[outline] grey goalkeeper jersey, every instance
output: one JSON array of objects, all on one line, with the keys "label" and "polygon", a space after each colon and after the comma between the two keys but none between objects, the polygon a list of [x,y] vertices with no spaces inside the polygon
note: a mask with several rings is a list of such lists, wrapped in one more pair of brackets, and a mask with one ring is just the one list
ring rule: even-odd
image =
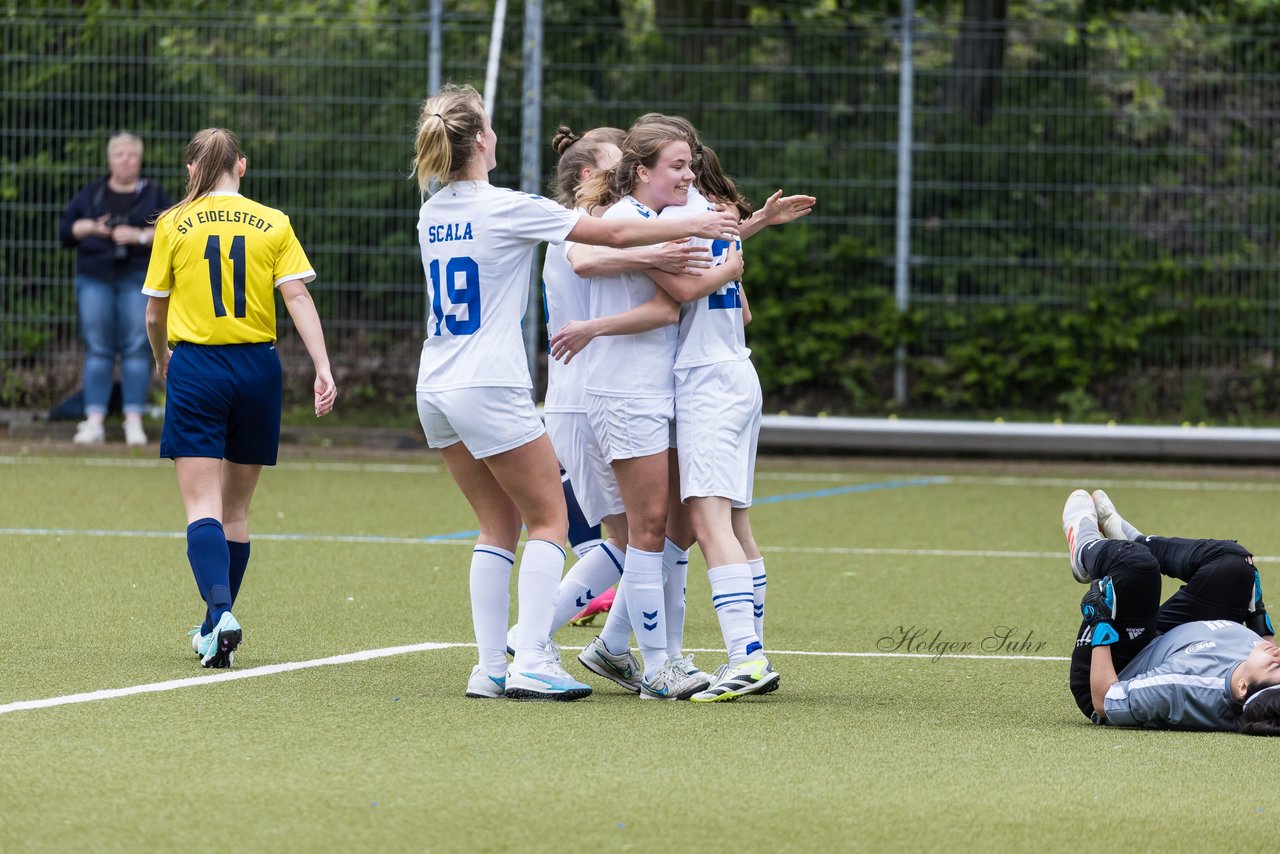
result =
[{"label": "grey goalkeeper jersey", "polygon": [[1119,679],[1107,692],[1104,704],[1107,724],[1119,726],[1139,726],[1207,730],[1235,730],[1238,709],[1230,693],[1230,678],[1235,669],[1261,640],[1257,634],[1238,623],[1214,620],[1188,623],[1177,627],[1155,639],[1119,673]]}]

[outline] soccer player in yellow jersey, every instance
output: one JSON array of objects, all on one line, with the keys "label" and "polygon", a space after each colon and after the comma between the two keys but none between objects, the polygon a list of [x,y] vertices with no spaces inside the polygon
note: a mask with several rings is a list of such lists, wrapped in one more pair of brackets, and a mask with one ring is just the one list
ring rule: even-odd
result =
[{"label": "soccer player in yellow jersey", "polygon": [[192,644],[204,667],[229,667],[243,632],[231,611],[249,560],[248,509],[263,466],[276,464],[282,401],[282,369],[275,346],[276,324],[274,289],[278,288],[313,363],[315,412],[318,417],[332,410],[336,394],[320,320],[305,284],[316,277],[286,215],[242,196],[237,192],[248,163],[235,136],[225,129],[209,128],[196,133],[186,150],[188,189],[181,202],[161,215],[156,223],[155,242],[143,290],[150,298],[146,314],[147,333],[159,373],[166,381],[166,409],[159,456],[173,459],[187,517],[187,555],[207,610],[204,624],[193,632]]}]

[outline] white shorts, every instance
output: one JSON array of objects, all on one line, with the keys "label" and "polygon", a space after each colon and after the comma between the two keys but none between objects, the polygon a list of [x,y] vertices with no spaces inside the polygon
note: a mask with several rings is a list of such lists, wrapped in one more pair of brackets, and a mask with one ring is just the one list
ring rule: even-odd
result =
[{"label": "white shorts", "polygon": [[444,448],[461,441],[475,459],[481,459],[523,446],[535,440],[546,431],[537,412],[528,389],[507,387],[477,387],[442,391],[417,393],[419,418],[430,448]]},{"label": "white shorts", "polygon": [[717,363],[676,372],[676,425],[682,501],[694,497],[720,497],[730,499],[734,508],[750,507],[752,500],[755,461],[762,416],[762,393],[756,372],[750,360]]},{"label": "white shorts", "polygon": [[645,457],[667,451],[671,445],[671,422],[674,417],[674,398],[641,398],[602,396],[588,392],[586,396],[588,420],[606,460],[611,463],[615,460]]},{"label": "white shorts", "polygon": [[598,525],[604,517],[624,513],[624,507],[613,471],[601,450],[585,413],[547,412],[545,416],[546,429],[560,463],[566,471],[575,496],[587,522],[592,526]]}]

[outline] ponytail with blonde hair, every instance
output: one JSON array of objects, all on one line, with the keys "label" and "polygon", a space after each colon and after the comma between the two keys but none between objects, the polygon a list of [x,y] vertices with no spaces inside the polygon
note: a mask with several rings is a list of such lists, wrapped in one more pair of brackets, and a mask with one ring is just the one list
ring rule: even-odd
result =
[{"label": "ponytail with blonde hair", "polygon": [[445,185],[456,179],[466,168],[474,152],[474,146],[485,125],[485,115],[483,102],[478,92],[469,85],[445,84],[437,94],[427,99],[422,106],[415,136],[415,154],[412,166],[421,194],[426,197],[433,179]]},{"label": "ponytail with blonde hair", "polygon": [[188,175],[186,191],[182,199],[174,206],[157,216],[157,220],[172,213],[180,217],[182,210],[196,199],[213,191],[225,175],[235,174],[237,163],[246,157],[234,132],[223,128],[211,127],[198,131],[192,138],[185,150],[184,163],[190,167]]}]

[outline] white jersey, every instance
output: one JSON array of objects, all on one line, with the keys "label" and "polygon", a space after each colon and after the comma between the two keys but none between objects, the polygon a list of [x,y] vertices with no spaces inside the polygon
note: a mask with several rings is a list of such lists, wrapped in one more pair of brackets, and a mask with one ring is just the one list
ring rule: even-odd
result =
[{"label": "white jersey", "polygon": [[[728,283],[718,291],[682,306],[678,330],[676,370],[729,361],[741,361],[749,358],[750,350],[746,347],[739,281]],[[663,209],[662,218],[697,215],[714,208],[706,198],[691,186],[687,205]],[[713,257],[713,267],[723,264],[727,257],[729,241],[694,238],[690,243],[707,247]]]},{"label": "white jersey", "polygon": [[[631,335],[601,336],[588,345],[596,349],[587,365],[585,388],[588,393],[606,397],[669,398],[674,394],[674,367],[677,333],[675,325],[666,325],[647,332]],[[591,278],[589,290],[590,317],[604,317],[619,314],[646,303],[653,298],[658,286],[643,272],[636,271],[613,276]],[[658,214],[631,196],[626,196],[603,214],[603,219],[654,219]]]},{"label": "white jersey", "polygon": [[424,342],[416,390],[420,392],[489,386],[532,388],[521,329],[528,298],[532,251],[539,242],[561,243],[582,215],[550,200],[490,185],[487,181],[459,181],[443,187],[422,206],[418,226],[420,245],[430,301],[428,336]]},{"label": "white jersey", "polygon": [[[566,241],[560,245],[548,247],[543,270],[544,308],[549,339],[569,322],[585,320],[589,317],[589,282],[576,274],[567,256],[575,243]],[[548,357],[548,382],[544,412],[586,413],[584,382],[587,364],[593,348],[589,346],[575,356],[568,365],[553,358]]]}]

